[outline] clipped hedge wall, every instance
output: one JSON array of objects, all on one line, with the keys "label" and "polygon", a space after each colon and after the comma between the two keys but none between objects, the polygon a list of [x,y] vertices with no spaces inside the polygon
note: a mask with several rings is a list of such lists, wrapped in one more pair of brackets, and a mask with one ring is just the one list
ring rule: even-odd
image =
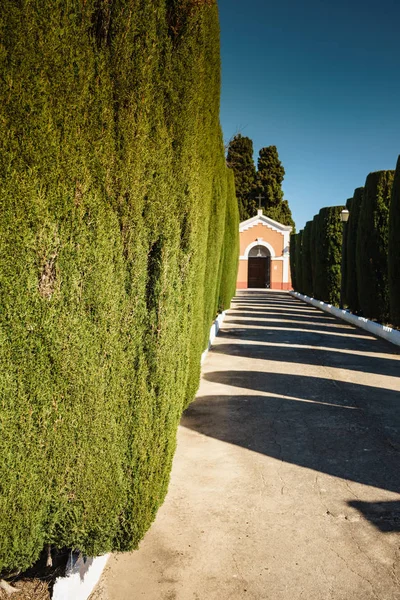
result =
[{"label": "clipped hedge wall", "polygon": [[312,221],[308,221],[305,225],[303,232],[302,241],[302,281],[303,293],[309,296],[313,296],[313,282],[312,278],[311,257],[312,252],[311,249],[312,225]]},{"label": "clipped hedge wall", "polygon": [[290,233],[290,267],[292,286],[294,290],[298,290],[297,281],[297,276],[296,253],[296,247],[297,233]]},{"label": "clipped hedge wall", "polygon": [[296,235],[295,250],[295,278],[297,287],[295,289],[301,293],[303,293],[303,265],[302,254],[303,250],[302,246],[303,242],[303,229]]},{"label": "clipped hedge wall", "polygon": [[319,216],[317,213],[313,218],[311,229],[310,249],[311,255],[311,261],[310,268],[311,266],[312,288],[312,296],[315,296],[316,280],[316,258],[317,254],[316,239],[318,228],[318,220]]},{"label": "clipped hedge wall", "polygon": [[367,175],[358,222],[356,252],[358,297],[359,305],[363,315],[368,318],[375,319],[382,323],[387,322],[389,318],[388,269],[389,223],[389,209],[394,175],[394,171],[379,171]]},{"label": "clipped hedge wall", "polygon": [[[341,288],[340,292],[341,298],[341,303],[342,307],[348,306],[347,295],[347,281],[348,259],[348,254],[347,241],[349,228],[348,225],[348,221],[343,223],[343,232],[342,249],[341,272]],[[352,198],[349,198],[346,202],[346,208],[349,212],[349,219],[351,214],[352,206]]]},{"label": "clipped hedge wall", "polygon": [[293,235],[292,246],[297,248],[291,261],[292,279],[296,290],[336,305],[342,304],[356,314],[360,314],[383,323],[390,323],[396,327],[400,326],[400,158],[399,155],[396,171],[381,171],[369,174],[365,186],[355,189],[353,197],[347,200],[346,207],[349,211],[349,218],[347,223],[343,225],[340,220],[340,213],[343,207],[331,207],[323,209],[306,225],[302,233],[301,250],[298,245],[298,237]]},{"label": "clipped hedge wall", "polygon": [[322,208],[319,212],[317,229],[315,237],[316,246],[315,267],[315,295],[318,299],[338,306],[340,302],[341,270],[342,238],[342,223],[340,219],[340,214],[345,206],[335,206],[331,207]]},{"label": "clipped hedge wall", "polygon": [[234,173],[228,170],[227,179],[227,201],[225,225],[220,264],[218,309],[218,313],[229,307],[232,298],[236,291],[236,286],[239,256],[239,238],[237,233],[239,229],[239,217],[238,202],[236,202]]},{"label": "clipped hedge wall", "polygon": [[343,276],[345,282],[344,289],[344,304],[348,306],[353,313],[358,314],[360,310],[358,296],[356,258],[357,236],[358,224],[364,189],[363,186],[355,189],[353,197],[351,200],[351,207],[348,221],[346,227],[346,270]]},{"label": "clipped hedge wall", "polygon": [[389,289],[390,311],[390,321],[395,327],[400,327],[400,156],[399,156],[394,178],[390,208],[389,227],[389,260],[388,264],[389,270]]},{"label": "clipped hedge wall", "polygon": [[2,206],[0,217],[0,372],[1,423],[0,570],[27,568],[37,558],[44,544],[80,548],[86,555],[136,548],[155,516],[167,492],[179,416],[198,388],[200,358],[215,310],[227,307],[233,292],[237,257],[237,208],[231,176],[227,176],[219,117],[220,64],[218,15],[215,1],[177,0],[80,2],[57,0],[17,3],[5,0],[0,5],[0,66],[0,179]]}]

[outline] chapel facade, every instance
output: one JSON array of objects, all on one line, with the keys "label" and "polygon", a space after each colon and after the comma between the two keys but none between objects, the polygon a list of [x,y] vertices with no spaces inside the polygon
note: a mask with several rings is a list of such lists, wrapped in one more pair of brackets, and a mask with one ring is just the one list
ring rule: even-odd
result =
[{"label": "chapel facade", "polygon": [[265,288],[287,290],[292,288],[290,273],[289,248],[292,227],[283,225],[263,215],[263,211],[259,209],[257,215],[241,223],[239,227],[240,245],[240,252],[237,285],[237,289],[258,288]]}]

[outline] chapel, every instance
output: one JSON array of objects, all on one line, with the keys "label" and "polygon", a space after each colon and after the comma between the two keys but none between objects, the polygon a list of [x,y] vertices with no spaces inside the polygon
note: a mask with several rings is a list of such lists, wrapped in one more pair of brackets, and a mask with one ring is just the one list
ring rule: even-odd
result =
[{"label": "chapel", "polygon": [[264,215],[262,209],[258,209],[257,215],[241,223],[239,227],[240,243],[240,252],[237,285],[237,289],[258,288],[268,288],[280,290],[292,289],[290,273],[289,248],[292,227],[281,224]]}]

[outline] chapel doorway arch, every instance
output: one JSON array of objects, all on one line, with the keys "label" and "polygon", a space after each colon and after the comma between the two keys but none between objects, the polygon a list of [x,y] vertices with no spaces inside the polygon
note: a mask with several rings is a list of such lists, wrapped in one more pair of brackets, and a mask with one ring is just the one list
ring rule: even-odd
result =
[{"label": "chapel doorway arch", "polygon": [[263,245],[256,245],[251,248],[248,255],[248,288],[270,288],[271,258],[270,250]]}]

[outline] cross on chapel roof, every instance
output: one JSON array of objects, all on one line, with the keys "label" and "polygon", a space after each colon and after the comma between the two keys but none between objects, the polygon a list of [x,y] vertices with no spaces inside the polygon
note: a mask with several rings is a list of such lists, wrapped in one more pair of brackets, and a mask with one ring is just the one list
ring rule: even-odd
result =
[{"label": "cross on chapel roof", "polygon": [[259,209],[260,211],[262,207],[261,206],[261,201],[265,199],[265,197],[261,196],[261,192],[257,198],[256,196],[256,200],[260,201],[259,202],[258,210]]},{"label": "cross on chapel roof", "polygon": [[256,200],[260,201],[259,202],[259,206],[257,212],[257,216],[262,216],[263,214],[262,208],[261,205],[261,201],[265,199],[262,195],[261,197],[261,192],[257,198],[256,196]]}]

